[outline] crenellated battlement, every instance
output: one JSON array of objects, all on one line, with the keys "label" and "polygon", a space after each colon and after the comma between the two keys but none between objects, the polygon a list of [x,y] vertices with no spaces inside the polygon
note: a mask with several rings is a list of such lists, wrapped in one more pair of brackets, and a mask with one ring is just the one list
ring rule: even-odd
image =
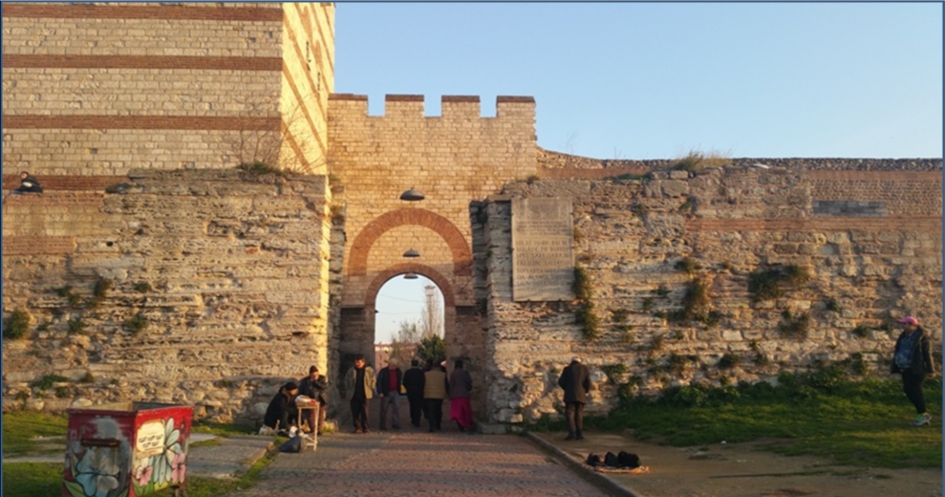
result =
[{"label": "crenellated battlement", "polygon": [[385,96],[385,111],[383,116],[368,116],[368,97],[364,95],[337,93],[329,95],[329,114],[342,118],[349,117],[438,119],[449,120],[462,119],[460,120],[477,119],[501,120],[509,118],[535,121],[535,99],[530,96],[496,96],[496,117],[482,117],[481,112],[480,97],[464,95],[442,95],[441,100],[441,116],[424,116],[425,96],[419,95],[389,94]]}]

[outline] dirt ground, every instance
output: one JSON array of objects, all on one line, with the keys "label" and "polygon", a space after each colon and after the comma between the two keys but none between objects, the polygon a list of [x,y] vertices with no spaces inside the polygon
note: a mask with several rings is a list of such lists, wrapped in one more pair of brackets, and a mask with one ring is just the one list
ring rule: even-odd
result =
[{"label": "dirt ground", "polygon": [[638,454],[649,472],[641,474],[608,474],[609,477],[643,497],[939,497],[943,494],[942,471],[937,469],[902,469],[864,468],[834,465],[828,460],[810,456],[784,456],[758,449],[760,442],[681,448],[639,442],[619,435],[607,434],[586,434],[584,441],[563,441],[564,433],[535,433],[582,462],[590,452],[603,456],[608,450],[616,453],[622,450]]}]

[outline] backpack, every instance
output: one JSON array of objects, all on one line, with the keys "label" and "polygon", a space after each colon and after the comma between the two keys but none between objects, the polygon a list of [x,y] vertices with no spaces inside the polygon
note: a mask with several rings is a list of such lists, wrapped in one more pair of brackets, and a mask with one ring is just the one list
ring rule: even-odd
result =
[{"label": "backpack", "polygon": [[293,453],[300,453],[302,448],[302,441],[300,436],[296,435],[280,445],[279,450],[280,452]]},{"label": "backpack", "polygon": [[601,465],[601,461],[600,456],[596,455],[597,454],[590,453],[585,461],[587,465],[594,467]]},{"label": "backpack", "polygon": [[604,459],[604,465],[608,467],[615,467],[613,468],[619,467],[619,464],[617,456],[611,452],[607,452]]},{"label": "backpack", "polygon": [[640,458],[635,454],[622,451],[618,454],[617,459],[619,467],[632,469],[640,467]]}]

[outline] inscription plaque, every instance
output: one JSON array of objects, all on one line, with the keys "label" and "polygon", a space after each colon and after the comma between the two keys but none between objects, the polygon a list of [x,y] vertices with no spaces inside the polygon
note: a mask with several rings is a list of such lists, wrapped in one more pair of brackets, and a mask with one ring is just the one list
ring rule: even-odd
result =
[{"label": "inscription plaque", "polygon": [[572,202],[570,198],[513,198],[511,203],[512,209],[512,276],[514,301],[552,301],[573,299],[572,285],[574,276]]}]

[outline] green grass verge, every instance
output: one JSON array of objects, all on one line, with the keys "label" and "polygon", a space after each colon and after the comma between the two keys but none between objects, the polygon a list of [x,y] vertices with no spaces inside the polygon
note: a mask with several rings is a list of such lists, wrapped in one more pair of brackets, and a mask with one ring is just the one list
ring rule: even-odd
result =
[{"label": "green grass verge", "polygon": [[62,476],[64,467],[64,463],[7,463],[2,465],[2,471],[3,481],[2,494],[21,497],[47,497],[61,495],[62,487]]},{"label": "green grass verge", "polygon": [[[23,411],[15,411],[2,414],[3,426],[2,430],[3,442],[2,452],[4,457],[19,456],[28,454],[47,453],[53,451],[53,448],[44,448],[42,443],[35,439],[39,437],[60,437],[58,445],[66,446],[64,438],[66,434],[68,418],[64,415],[53,415],[44,413]],[[64,454],[64,448],[57,448],[54,450]]]},{"label": "green grass verge", "polygon": [[[902,468],[942,468],[941,412],[936,399],[942,399],[941,379],[927,381],[925,392],[933,418],[933,425],[916,428],[908,425],[915,413],[905,397],[898,381],[884,382],[872,381],[853,384],[837,384],[820,388],[749,386],[702,389],[688,387],[667,390],[659,400],[629,399],[605,417],[589,417],[584,421],[587,429],[617,432],[631,430],[637,439],[676,446],[694,446],[763,440],[763,448],[787,455],[813,455],[827,457],[840,464],[869,467]],[[566,430],[564,421],[546,421],[529,427],[536,430]]]},{"label": "green grass verge", "polygon": [[[8,463],[3,465],[3,483],[2,494],[23,497],[46,497],[60,495],[62,486],[63,463]],[[186,492],[188,497],[213,497],[250,488],[261,479],[261,472],[275,457],[276,452],[274,451],[253,465],[245,474],[238,478],[229,480],[192,476],[186,476]],[[174,491],[169,488],[149,494],[157,497],[173,497]]]}]

